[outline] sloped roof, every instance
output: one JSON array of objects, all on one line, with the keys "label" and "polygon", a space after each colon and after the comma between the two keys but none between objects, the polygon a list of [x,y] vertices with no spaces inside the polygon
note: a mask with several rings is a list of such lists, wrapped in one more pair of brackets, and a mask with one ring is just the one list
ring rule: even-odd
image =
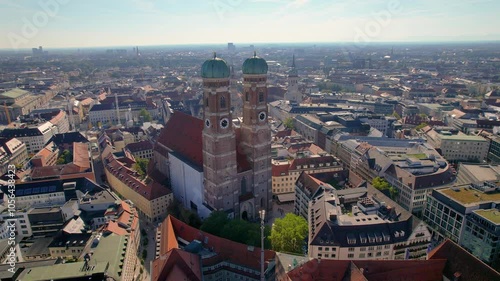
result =
[{"label": "sloped roof", "polygon": [[332,163],[337,162],[336,158],[332,156],[320,156],[322,157],[318,157],[300,158],[294,159],[290,165],[290,170],[296,170],[298,166],[309,165],[313,164],[316,168],[321,163]]},{"label": "sloped roof", "polygon": [[[332,281],[330,280],[347,281],[398,281],[402,280],[409,281],[441,281],[443,269],[446,260],[442,259],[430,260],[357,260],[353,261],[345,260],[334,260],[326,259],[320,260],[314,259],[294,269],[287,274],[291,281]],[[476,279],[466,279],[470,281]]]},{"label": "sloped roof", "polygon": [[[260,271],[260,248],[252,247],[200,231],[200,230],[190,226],[179,220],[169,215],[164,222],[165,225],[170,218],[176,237],[181,238],[186,241],[191,241],[195,240],[202,241],[204,247],[206,248],[213,249],[213,252],[217,255],[202,260],[203,266],[208,266],[219,262],[226,261],[259,271]],[[275,260],[275,252],[270,250],[265,250],[265,261]],[[165,239],[163,235],[162,239]]]},{"label": "sloped roof", "polygon": [[444,270],[443,275],[453,281],[455,273],[459,273],[460,275],[459,281],[466,281],[470,280],[479,281],[483,281],[500,280],[500,273],[496,271],[492,268],[452,241],[448,239],[442,243],[431,251],[428,255],[428,260],[443,259],[447,260]]},{"label": "sloped roof", "polygon": [[177,281],[181,280],[198,281],[203,280],[202,275],[199,255],[191,253],[178,249],[173,249],[152,262],[152,270],[151,279],[154,280]]},{"label": "sloped roof", "polygon": [[272,166],[272,176],[275,177],[281,176],[285,175],[285,176],[289,174],[289,163],[283,164],[277,164],[273,163]]},{"label": "sloped roof", "polygon": [[197,118],[179,111],[174,111],[174,113],[160,133],[158,140],[158,142],[173,151],[179,154],[196,166],[203,167],[202,140],[203,121]]},{"label": "sloped roof", "polygon": [[[174,113],[160,133],[158,140],[159,145],[156,145],[155,150],[161,153],[166,153],[162,146],[166,147],[201,170],[203,166],[203,140],[202,133],[204,124],[202,120],[179,111],[174,111]],[[240,173],[251,169],[251,166],[245,154],[239,149],[237,149],[237,171]],[[241,135],[241,131],[238,127],[235,131],[236,144],[240,143]]]}]

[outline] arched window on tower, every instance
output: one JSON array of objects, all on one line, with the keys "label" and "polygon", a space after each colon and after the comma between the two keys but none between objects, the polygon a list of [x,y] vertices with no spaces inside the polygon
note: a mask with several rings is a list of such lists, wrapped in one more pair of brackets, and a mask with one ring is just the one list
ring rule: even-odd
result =
[{"label": "arched window on tower", "polygon": [[245,94],[246,98],[245,97],[246,101],[249,101],[249,94],[248,90]]},{"label": "arched window on tower", "polygon": [[264,93],[263,92],[259,92],[259,102],[264,102]]},{"label": "arched window on tower", "polygon": [[220,107],[222,108],[226,108],[226,100],[224,96],[221,96],[220,99]]},{"label": "arched window on tower", "polygon": [[243,177],[241,181],[241,195],[243,195],[247,193],[246,182],[246,177]]},{"label": "arched window on tower", "polygon": [[207,97],[205,101],[205,106],[208,107],[209,105],[209,100]]},{"label": "arched window on tower", "polygon": [[265,206],[264,197],[261,197],[260,203],[260,207],[261,209],[265,209]]}]

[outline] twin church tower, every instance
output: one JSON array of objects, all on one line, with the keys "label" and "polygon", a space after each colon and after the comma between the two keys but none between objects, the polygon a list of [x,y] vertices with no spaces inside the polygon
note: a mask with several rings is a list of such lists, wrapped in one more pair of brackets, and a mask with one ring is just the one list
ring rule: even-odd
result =
[{"label": "twin church tower", "polygon": [[214,54],[213,58],[204,62],[201,71],[201,75],[203,79],[204,127],[202,134],[203,144],[204,202],[213,210],[223,210],[237,217],[252,220],[258,218],[258,212],[263,209],[268,210],[272,209],[271,168],[271,131],[268,123],[267,94],[267,78],[268,66],[265,60],[259,57],[254,53],[253,57],[246,59],[243,64],[243,121],[238,129],[233,125],[231,109],[230,84],[230,69],[225,61]]}]

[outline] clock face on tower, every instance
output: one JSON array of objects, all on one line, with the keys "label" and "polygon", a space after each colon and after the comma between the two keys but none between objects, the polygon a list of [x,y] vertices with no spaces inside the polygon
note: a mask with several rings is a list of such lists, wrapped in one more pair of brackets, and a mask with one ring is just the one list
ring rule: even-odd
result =
[{"label": "clock face on tower", "polygon": [[208,129],[209,127],[210,129],[211,123],[209,119],[206,119],[205,121],[205,125]]},{"label": "clock face on tower", "polygon": [[220,120],[220,124],[221,128],[225,129],[226,128],[229,126],[229,120],[227,118],[223,118]]},{"label": "clock face on tower", "polygon": [[260,121],[264,121],[265,120],[267,116],[265,112],[260,112],[259,115],[259,119]]}]

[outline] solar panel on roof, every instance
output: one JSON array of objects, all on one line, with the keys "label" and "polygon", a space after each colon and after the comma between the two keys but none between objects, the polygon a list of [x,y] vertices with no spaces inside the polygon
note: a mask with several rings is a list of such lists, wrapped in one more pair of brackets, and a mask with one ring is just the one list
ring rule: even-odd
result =
[{"label": "solar panel on roof", "polygon": [[34,189],[33,187],[32,193],[35,194],[41,193],[40,192],[40,187],[35,187]]},{"label": "solar panel on roof", "polygon": [[56,190],[56,186],[49,186],[48,191],[49,192],[55,192]]},{"label": "solar panel on roof", "polygon": [[16,191],[16,196],[20,196],[24,195],[24,190],[20,189],[19,189],[17,190]]},{"label": "solar panel on roof", "polygon": [[40,188],[40,193],[47,193],[48,189],[49,188],[45,186]]},{"label": "solar panel on roof", "polygon": [[24,190],[24,195],[28,195],[32,194],[32,188],[28,188]]}]

